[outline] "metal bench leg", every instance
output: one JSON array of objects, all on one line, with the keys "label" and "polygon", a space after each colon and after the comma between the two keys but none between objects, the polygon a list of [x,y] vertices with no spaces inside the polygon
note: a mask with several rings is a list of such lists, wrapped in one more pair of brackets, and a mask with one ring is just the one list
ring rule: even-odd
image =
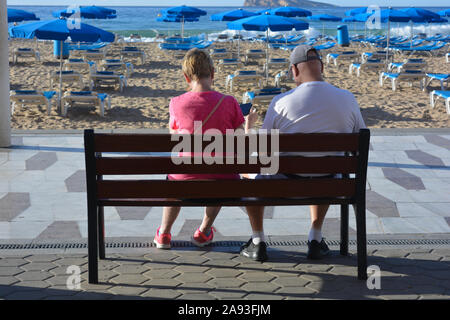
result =
[{"label": "metal bench leg", "polygon": [[105,238],[104,219],[104,207],[99,205],[98,210],[98,226],[99,246],[99,258],[101,259],[105,259]]},{"label": "metal bench leg", "polygon": [[358,280],[367,280],[367,255],[366,232],[366,224],[365,201],[358,201],[358,203],[354,206],[356,218],[357,234],[357,250],[358,272]]},{"label": "metal bench leg", "polygon": [[341,238],[340,243],[340,254],[346,256],[348,255],[348,244],[349,238],[348,240],[349,224],[349,205],[341,205],[341,227],[340,234]]},{"label": "metal bench leg", "polygon": [[91,205],[88,209],[88,262],[89,282],[94,284],[98,283],[98,218],[97,207],[95,204],[93,208]]}]

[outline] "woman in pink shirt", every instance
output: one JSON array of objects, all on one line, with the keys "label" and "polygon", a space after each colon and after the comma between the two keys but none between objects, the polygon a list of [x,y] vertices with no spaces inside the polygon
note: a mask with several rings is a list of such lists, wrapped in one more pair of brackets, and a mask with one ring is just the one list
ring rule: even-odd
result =
[{"label": "woman in pink shirt", "polygon": [[[182,67],[185,79],[189,86],[190,91],[172,99],[169,106],[170,118],[169,127],[171,133],[195,133],[200,133],[194,126],[194,122],[201,123],[201,133],[209,129],[216,129],[225,134],[227,129],[243,129],[245,120],[239,105],[235,98],[231,96],[226,96],[212,89],[214,74],[214,65],[209,55],[204,51],[197,49],[192,49],[186,55],[183,61]],[[171,238],[170,230],[180,211],[181,207],[164,207],[163,212],[162,222],[155,235],[154,242],[158,248],[169,249]],[[212,242],[214,230],[212,225],[221,207],[206,207],[202,223],[192,237],[193,243],[202,247]],[[239,175],[231,174],[173,174],[168,176],[169,180],[216,179],[239,179]]]}]

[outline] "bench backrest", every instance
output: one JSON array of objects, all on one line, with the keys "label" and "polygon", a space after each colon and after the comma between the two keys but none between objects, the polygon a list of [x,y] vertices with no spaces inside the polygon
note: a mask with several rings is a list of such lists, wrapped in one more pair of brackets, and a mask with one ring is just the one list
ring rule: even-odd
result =
[{"label": "bench backrest", "polygon": [[[223,163],[205,164],[215,158],[192,156],[180,158],[178,153],[170,154],[183,141],[193,150],[203,150],[204,154],[211,151],[212,142],[199,135],[141,134],[97,134],[92,130],[85,130],[85,153],[88,196],[95,197],[97,201],[108,200],[177,198],[190,199],[258,197],[267,198],[314,197],[344,197],[350,201],[365,191],[370,132],[367,128],[353,134],[338,134],[326,133],[302,134],[256,135],[225,135],[215,141],[215,146],[222,146],[232,157],[220,157],[216,154],[216,160],[221,158]],[[271,145],[279,137],[278,173],[291,174],[344,174],[344,179],[329,178],[270,180],[210,180],[172,181],[166,179],[166,174],[218,174],[241,173],[260,173],[262,169],[269,167],[268,158],[263,158],[263,146],[267,146],[267,155],[274,156]],[[292,155],[293,152],[332,152],[342,154],[337,156],[304,156]],[[176,164],[171,155],[178,159],[189,160],[191,164],[184,163]],[[143,177],[129,179],[130,175],[147,175]],[[259,157],[254,156],[257,148]],[[201,145],[201,149],[193,148]],[[231,140],[234,146],[230,148]]]}]

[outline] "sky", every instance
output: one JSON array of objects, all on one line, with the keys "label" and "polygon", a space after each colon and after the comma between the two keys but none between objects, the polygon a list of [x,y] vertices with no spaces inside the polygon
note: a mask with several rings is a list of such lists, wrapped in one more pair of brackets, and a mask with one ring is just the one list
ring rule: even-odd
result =
[{"label": "sky", "polygon": [[[161,6],[162,2],[166,6],[182,5],[182,4],[194,6],[226,6],[240,6],[244,3],[244,0],[226,0],[228,1],[218,0],[214,1],[208,0],[167,0],[163,1],[159,0],[55,0],[7,0],[8,5],[92,5],[92,4],[108,6],[130,6],[134,5],[149,6]],[[375,4],[381,6],[429,6],[446,7],[450,6],[450,0],[366,0],[320,0],[318,1],[344,6],[365,6]]]}]

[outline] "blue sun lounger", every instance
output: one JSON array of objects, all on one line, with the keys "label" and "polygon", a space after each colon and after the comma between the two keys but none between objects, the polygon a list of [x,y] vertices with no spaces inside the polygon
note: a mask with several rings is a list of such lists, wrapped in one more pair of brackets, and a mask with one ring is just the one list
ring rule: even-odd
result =
[{"label": "blue sun lounger", "polygon": [[387,79],[391,79],[392,85],[392,90],[395,91],[398,83],[401,81],[405,81],[410,82],[411,86],[413,81],[419,81],[420,85],[420,89],[423,90],[423,83],[426,76],[426,75],[423,71],[419,70],[404,70],[404,71],[400,73],[396,73],[382,72],[380,75],[379,82],[381,87],[383,86],[383,82]]},{"label": "blue sun lounger", "polygon": [[243,98],[243,104],[250,103],[253,105],[269,104],[271,102],[274,97],[286,91],[285,90],[284,88],[264,88],[266,89],[261,89],[254,91],[248,91],[244,93]]},{"label": "blue sun lounger", "polygon": [[440,82],[441,90],[444,90],[444,82],[446,82],[448,87],[448,84],[450,80],[450,74],[432,73],[426,73],[426,75],[428,78],[425,84],[425,88],[429,86],[432,81],[436,80]]},{"label": "blue sun lounger", "polygon": [[436,103],[436,100],[439,98],[443,98],[445,101],[446,108],[447,114],[449,114],[450,116],[450,91],[441,91],[435,90],[430,93],[430,100],[431,108],[434,108]]},{"label": "blue sun lounger", "polygon": [[377,71],[385,67],[385,63],[381,61],[383,60],[377,59],[368,59],[368,60],[362,63],[351,63],[349,67],[349,74],[352,74],[353,70],[356,70],[357,75],[359,78],[361,71],[362,70],[372,70]]},{"label": "blue sun lounger", "polygon": [[48,91],[26,90],[14,90],[10,92],[10,100],[12,105],[11,108],[11,113],[14,115],[15,107],[19,104],[23,106],[26,104],[39,105],[45,105],[47,108],[47,114],[50,115],[51,113],[51,108],[52,98],[56,95],[56,91]]}]

